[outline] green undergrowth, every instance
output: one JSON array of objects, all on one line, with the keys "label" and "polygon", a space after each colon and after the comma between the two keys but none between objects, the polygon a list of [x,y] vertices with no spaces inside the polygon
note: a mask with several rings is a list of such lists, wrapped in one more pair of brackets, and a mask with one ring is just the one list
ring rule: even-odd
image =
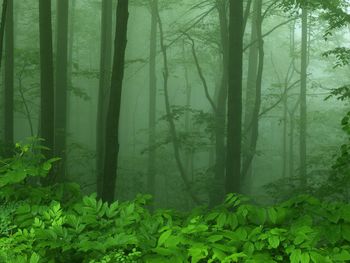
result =
[{"label": "green undergrowth", "polygon": [[17,154],[13,158],[0,161],[0,262],[12,263],[65,262],[103,263],[116,262],[175,262],[237,262],[258,263],[281,262],[304,263],[313,262],[317,263],[350,262],[350,204],[338,202],[322,202],[311,196],[299,196],[274,206],[264,207],[252,204],[246,197],[230,193],[223,204],[213,209],[199,208],[185,215],[172,210],[158,210],[151,214],[146,207],[151,198],[147,195],[140,195],[133,201],[108,204],[97,199],[96,195],[82,196],[77,186],[73,184],[68,184],[49,187],[42,187],[37,179],[47,175],[54,160],[47,160],[29,145],[17,145]]}]

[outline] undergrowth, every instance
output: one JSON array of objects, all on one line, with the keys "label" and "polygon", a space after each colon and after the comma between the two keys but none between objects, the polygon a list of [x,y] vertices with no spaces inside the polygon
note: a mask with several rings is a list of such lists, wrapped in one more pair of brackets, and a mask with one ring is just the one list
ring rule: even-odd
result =
[{"label": "undergrowth", "polygon": [[223,204],[211,210],[201,207],[187,214],[182,214],[169,210],[160,210],[150,213],[146,206],[152,199],[147,195],[140,195],[133,201],[107,204],[96,198],[96,195],[82,196],[77,185],[65,184],[48,187],[41,186],[39,179],[47,175],[56,159],[46,160],[35,148],[29,145],[17,145],[15,157],[0,161],[0,262],[12,263],[68,262],[101,263],[124,262],[194,262],[237,262],[258,263],[281,262],[304,263],[313,262],[317,263],[350,262],[350,205],[342,202],[321,201],[311,196],[302,195],[276,205],[265,207],[254,205],[244,195],[228,194]]}]

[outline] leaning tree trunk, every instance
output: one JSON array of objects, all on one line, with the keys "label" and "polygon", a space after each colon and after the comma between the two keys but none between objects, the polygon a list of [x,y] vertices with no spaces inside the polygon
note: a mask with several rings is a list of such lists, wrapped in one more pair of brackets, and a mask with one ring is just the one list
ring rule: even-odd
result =
[{"label": "leaning tree trunk", "polygon": [[[40,135],[45,140],[44,145],[50,149],[45,154],[48,159],[53,156],[54,136],[54,93],[53,60],[52,33],[51,8],[51,0],[39,0],[39,16],[40,50],[40,69],[41,102],[40,121]],[[54,178],[48,178],[48,181],[52,181]]]},{"label": "leaning tree trunk", "polygon": [[178,137],[174,120],[172,116],[171,106],[170,104],[168,86],[169,73],[168,64],[167,48],[164,42],[164,35],[162,23],[158,8],[157,11],[158,24],[160,35],[160,45],[163,56],[163,67],[164,65],[163,73],[163,77],[164,83],[163,87],[164,93],[165,107],[167,116],[167,120],[169,125],[169,130],[172,142],[174,153],[175,160],[181,177],[184,183],[190,197],[197,205],[200,204],[200,200],[198,198],[195,194],[191,186],[190,179],[189,181],[188,176],[186,173],[185,168],[182,162],[180,154],[180,147],[178,141]]},{"label": "leaning tree trunk", "polygon": [[103,181],[101,197],[104,201],[111,202],[114,200],[115,194],[117,175],[119,148],[119,141],[118,137],[119,127],[119,122],[121,103],[122,87],[124,74],[125,52],[127,41],[127,27],[129,14],[128,9],[129,0],[119,0],[118,3],[116,13],[116,30],[114,46],[114,51],[112,73],[109,101],[107,113],[105,139],[106,143],[105,147],[103,171]]},{"label": "leaning tree trunk", "polygon": [[55,127],[54,150],[55,156],[61,158],[60,163],[57,170],[58,180],[62,182],[65,180],[66,152],[67,108],[67,98],[68,76],[67,68],[68,70],[68,18],[69,4],[68,0],[59,0],[57,3],[57,30],[56,45],[57,49],[56,54],[56,62],[55,89],[56,87],[55,96]]},{"label": "leaning tree trunk", "polygon": [[112,0],[102,0],[101,25],[101,36],[100,59],[100,72],[99,87],[97,112],[96,135],[96,174],[97,190],[98,196],[101,196],[102,191],[103,179],[103,166],[105,143],[105,129],[106,125],[105,121],[106,115],[106,107],[108,96],[108,88],[110,80],[111,74],[111,65],[112,61],[111,57],[112,51],[112,13],[113,7]]},{"label": "leaning tree trunk", "polygon": [[240,192],[241,168],[241,143],[242,133],[241,129],[242,123],[242,75],[243,53],[243,0],[238,0],[234,1],[230,1],[229,8],[230,13],[229,18],[229,40],[228,83],[228,100],[227,117],[228,115],[227,124],[227,149],[226,172],[226,193],[235,192]]}]

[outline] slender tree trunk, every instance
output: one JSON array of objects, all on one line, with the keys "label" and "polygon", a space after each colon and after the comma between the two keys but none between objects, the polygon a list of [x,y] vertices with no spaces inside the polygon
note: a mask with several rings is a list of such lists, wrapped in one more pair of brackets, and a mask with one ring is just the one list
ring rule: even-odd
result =
[{"label": "slender tree trunk", "polygon": [[55,99],[55,137],[54,148],[55,156],[62,158],[58,167],[58,180],[62,182],[65,180],[66,152],[67,108],[67,98],[68,76],[67,67],[68,69],[68,17],[69,5],[68,0],[59,0],[57,3],[57,30],[56,45],[57,49],[56,53],[57,59],[56,57]]},{"label": "slender tree trunk", "polygon": [[304,187],[306,183],[306,177],[307,173],[306,162],[307,140],[306,142],[307,132],[307,112],[306,99],[307,77],[307,60],[308,38],[308,29],[307,12],[306,8],[302,8],[302,35],[301,66],[301,80],[300,103],[300,171],[301,183]]},{"label": "slender tree trunk", "polygon": [[102,0],[101,25],[101,35],[100,58],[100,72],[99,87],[98,100],[97,113],[96,136],[96,173],[97,191],[99,197],[102,193],[103,177],[103,166],[104,158],[105,142],[106,112],[106,108],[108,96],[108,88],[110,84],[112,56],[112,13],[113,7],[112,0]]},{"label": "slender tree trunk", "polygon": [[158,0],[150,0],[151,10],[151,21],[150,44],[150,52],[149,75],[149,135],[148,142],[149,146],[148,159],[148,169],[147,186],[149,194],[155,196],[155,180],[157,171],[156,170],[156,150],[151,146],[154,146],[156,142],[156,104],[157,87],[156,68],[156,59],[157,37],[157,16]]},{"label": "slender tree trunk", "polygon": [[4,139],[6,151],[6,156],[9,157],[12,155],[11,149],[14,143],[14,29],[13,4],[13,0],[9,0],[7,4],[6,18],[5,29],[5,68],[4,91],[4,112],[5,118],[4,135]]},{"label": "slender tree trunk", "polygon": [[[258,63],[259,49],[258,38],[257,31],[257,27],[258,1],[254,1],[253,8],[252,20],[251,25],[251,32],[250,43],[255,43],[250,46],[249,51],[249,57],[247,79],[247,83],[245,103],[244,108],[245,106],[244,124],[243,128],[244,134],[244,140],[243,163],[246,164],[248,163],[249,157],[252,153],[250,147],[251,143],[251,135],[252,133],[251,126],[253,119],[253,114],[255,102],[256,92],[257,84],[256,86],[257,79]],[[253,170],[251,164],[247,170],[244,180],[245,190],[248,192],[249,185],[251,184],[251,179]]]},{"label": "slender tree trunk", "polygon": [[168,65],[167,48],[164,42],[164,35],[162,23],[158,8],[157,13],[158,24],[160,35],[160,46],[162,51],[163,57],[163,67],[164,65],[163,74],[164,86],[163,84],[164,94],[165,106],[169,128],[170,133],[173,147],[175,160],[181,177],[185,185],[187,192],[195,203],[196,204],[200,204],[200,201],[194,193],[187,175],[183,164],[181,159],[177,133],[176,128],[172,114],[170,102],[169,97],[168,84],[169,72]]},{"label": "slender tree trunk", "polygon": [[3,0],[2,8],[2,12],[0,26],[0,68],[1,70],[2,60],[3,50],[4,40],[5,30],[6,18],[7,14],[8,0]]},{"label": "slender tree trunk", "polygon": [[[41,94],[40,134],[45,141],[44,145],[50,149],[45,154],[47,158],[53,157],[54,136],[54,87],[53,58],[52,35],[51,6],[51,0],[39,0],[39,20],[40,42],[40,62],[41,72],[40,76]],[[52,180],[52,177],[47,180]]]},{"label": "slender tree trunk", "polygon": [[287,90],[288,86],[286,82],[284,88],[285,88],[283,98],[283,127],[282,146],[282,153],[283,151],[282,158],[283,158],[282,163],[282,176],[285,177],[287,176],[288,162],[288,115],[288,92]]},{"label": "slender tree trunk", "polygon": [[107,114],[106,125],[105,150],[103,170],[103,176],[102,199],[111,203],[114,199],[116,186],[119,149],[119,141],[118,137],[121,102],[122,88],[124,74],[125,52],[127,41],[127,27],[129,14],[128,9],[129,0],[119,0],[117,5],[116,16],[116,30],[114,46],[114,51],[112,73],[110,93]]},{"label": "slender tree trunk", "polygon": [[225,192],[225,180],[226,158],[225,136],[227,101],[228,73],[228,28],[227,5],[226,1],[219,0],[215,2],[218,11],[220,27],[220,32],[222,55],[222,70],[221,83],[218,88],[216,101],[215,122],[215,156],[214,179],[209,196],[209,206],[213,207],[219,204],[223,201]]},{"label": "slender tree trunk", "polygon": [[229,9],[230,13],[229,18],[229,53],[228,70],[229,74],[228,81],[228,115],[227,132],[227,150],[226,173],[226,193],[236,192],[240,192],[241,166],[241,146],[242,130],[241,132],[242,124],[242,75],[243,53],[243,0],[229,1]]},{"label": "slender tree trunk", "polygon": [[250,139],[250,143],[248,152],[248,156],[243,164],[242,176],[245,177],[253,161],[256,151],[257,144],[259,132],[259,120],[261,105],[262,86],[262,82],[264,63],[264,41],[262,35],[262,0],[257,0],[257,17],[256,21],[257,27],[257,34],[259,54],[258,59],[258,64],[256,80],[256,89],[254,102],[254,108],[252,114],[251,130]]}]

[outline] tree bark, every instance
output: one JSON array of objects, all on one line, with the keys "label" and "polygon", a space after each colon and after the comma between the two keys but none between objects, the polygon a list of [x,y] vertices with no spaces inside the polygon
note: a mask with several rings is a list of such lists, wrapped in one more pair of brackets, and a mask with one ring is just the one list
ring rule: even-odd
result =
[{"label": "tree bark", "polygon": [[229,53],[228,70],[229,74],[228,81],[228,100],[227,117],[228,115],[227,124],[227,149],[226,172],[226,193],[236,192],[240,192],[241,168],[241,146],[242,130],[241,132],[242,124],[242,75],[243,53],[243,0],[229,1],[229,9],[230,13],[229,18]]},{"label": "tree bark", "polygon": [[107,114],[105,135],[106,134],[105,140],[106,140],[103,170],[103,176],[102,199],[105,201],[110,202],[114,201],[116,185],[119,149],[119,141],[118,136],[122,89],[124,73],[125,56],[125,52],[127,41],[127,27],[129,14],[128,9],[129,0],[119,0],[117,5],[116,16],[116,30],[114,46],[114,51],[112,73],[110,93]]},{"label": "tree bark", "polygon": [[56,45],[57,49],[56,53],[57,59],[56,57],[55,92],[55,133],[54,152],[56,157],[60,157],[61,159],[57,170],[58,180],[62,182],[65,180],[66,154],[67,107],[67,98],[68,76],[67,67],[68,69],[68,17],[69,5],[68,0],[59,0],[57,3],[57,30]]},{"label": "tree bark", "polygon": [[108,96],[108,87],[110,84],[112,57],[112,13],[113,7],[112,0],[102,0],[101,25],[101,35],[100,58],[100,75],[99,84],[98,101],[97,112],[96,135],[96,171],[97,193],[100,197],[102,193],[103,177],[103,166],[104,158],[105,142],[106,112],[106,108]]},{"label": "tree bark", "polygon": [[40,43],[40,69],[41,67],[40,76],[41,96],[40,133],[41,137],[45,140],[44,145],[49,148],[45,155],[48,158],[53,157],[54,135],[54,83],[53,60],[52,33],[51,8],[51,0],[39,0],[39,21]]}]

